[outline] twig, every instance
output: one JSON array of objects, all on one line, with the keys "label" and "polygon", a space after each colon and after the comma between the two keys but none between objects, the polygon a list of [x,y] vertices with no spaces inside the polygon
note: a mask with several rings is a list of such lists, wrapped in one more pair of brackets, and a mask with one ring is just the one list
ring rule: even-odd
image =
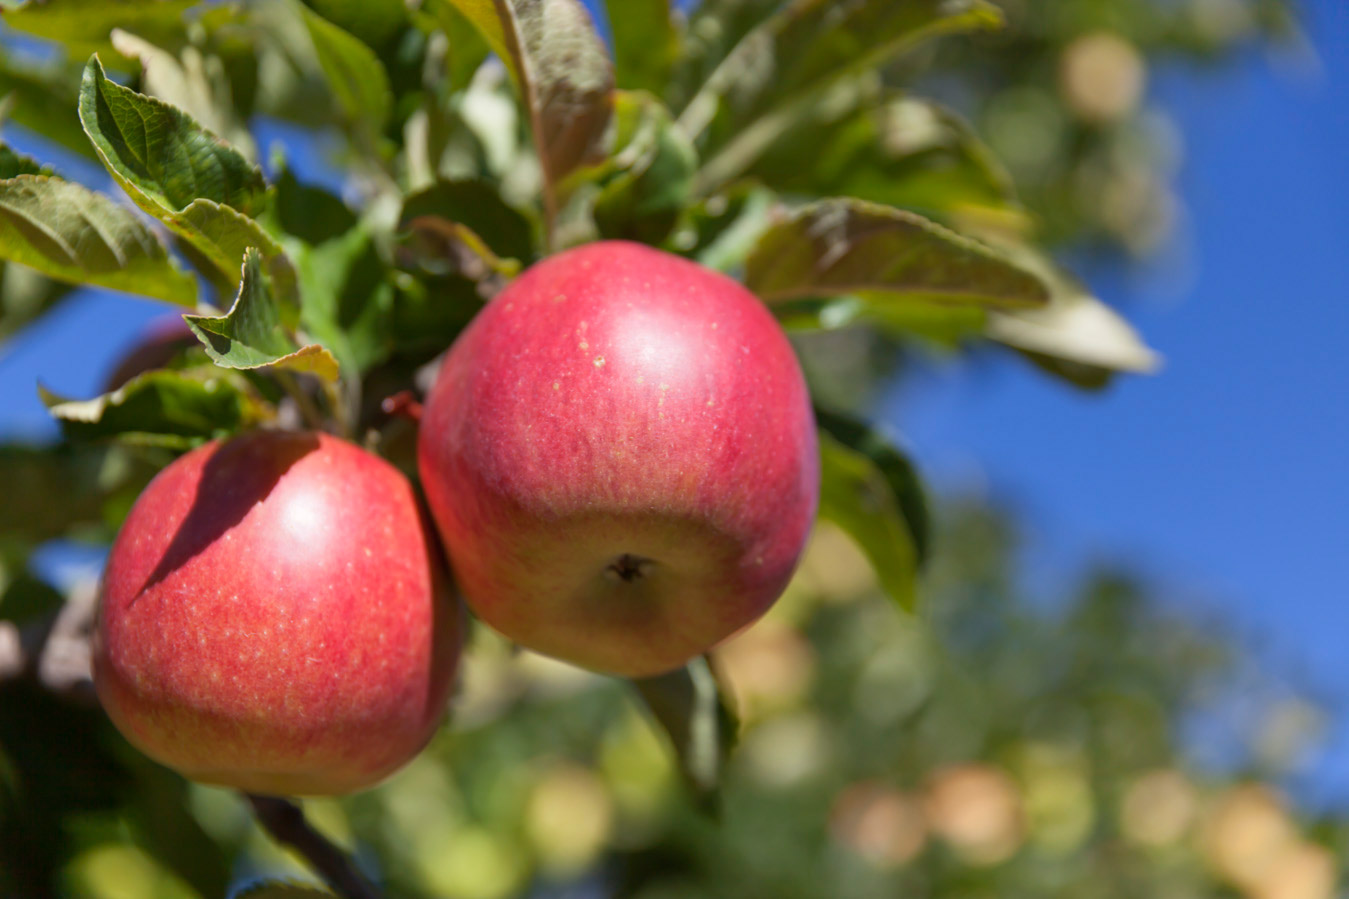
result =
[{"label": "twig", "polygon": [[90,704],[96,701],[91,678],[90,663],[91,657],[90,638],[97,606],[97,588],[92,583],[75,589],[60,610],[50,616],[20,626],[0,620],[0,681],[30,676],[51,691],[77,701]]},{"label": "twig", "polygon": [[298,851],[331,888],[347,899],[380,899],[380,894],[362,875],[342,850],[308,824],[300,807],[283,798],[246,794],[258,820],[276,841]]}]

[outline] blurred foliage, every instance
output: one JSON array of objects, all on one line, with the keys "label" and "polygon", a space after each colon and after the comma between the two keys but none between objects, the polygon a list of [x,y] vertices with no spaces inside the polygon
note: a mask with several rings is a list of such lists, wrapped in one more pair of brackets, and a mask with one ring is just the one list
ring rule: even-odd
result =
[{"label": "blurred foliage", "polygon": [[[1180,141],[1146,92],[1149,69],[1167,58],[1218,60],[1296,28],[1282,0],[709,0],[689,10],[661,0],[608,0],[609,52],[576,0],[284,0],[218,3],[3,0],[0,58],[0,341],[14,341],[80,284],[125,291],[187,308],[186,322],[154,331],[119,364],[99,398],[43,397],[62,426],[58,443],[0,446],[0,896],[181,897],[322,895],[297,859],[265,839],[238,795],[190,784],[133,753],[97,711],[43,689],[41,663],[5,669],[3,656],[37,642],[69,604],[37,574],[34,554],[60,540],[105,546],[147,479],[183,449],[246,428],[319,426],[357,438],[413,473],[413,429],[380,401],[425,389],[428,366],[508,279],[547,253],[592,239],[625,238],[660,246],[742,279],[762,296],[799,348],[819,413],[825,457],[823,521],[798,576],[770,617],[676,677],[631,686],[519,651],[477,626],[450,723],[424,755],[379,789],[342,801],[309,801],[308,815],[396,897],[1109,897],[1329,899],[1349,821],[1308,819],[1277,787],[1315,734],[1320,713],[1305,697],[1258,673],[1229,636],[1164,610],[1153,587],[1118,571],[1097,572],[1056,603],[1032,602],[1016,572],[1015,522],[980,503],[932,503],[901,446],[865,419],[869,399],[908,351],[1010,349],[1065,383],[1092,390],[1158,363],[1128,322],[1052,259],[1053,248],[1087,246],[1141,257],[1159,246],[1176,216],[1169,184]],[[1260,729],[1230,748],[1235,766],[1216,772],[1192,763],[1183,734],[1220,710],[1232,684],[1261,684]],[[343,176],[341,194],[305,180],[318,154]],[[256,133],[280,122],[288,141],[260,149]]]}]

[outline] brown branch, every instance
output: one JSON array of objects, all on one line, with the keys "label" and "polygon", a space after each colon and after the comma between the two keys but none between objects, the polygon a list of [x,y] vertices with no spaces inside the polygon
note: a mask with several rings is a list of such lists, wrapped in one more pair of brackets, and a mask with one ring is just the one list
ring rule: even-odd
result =
[{"label": "brown branch", "polygon": [[97,702],[91,678],[91,637],[97,606],[97,589],[91,584],[74,590],[60,610],[50,616],[19,626],[11,622],[0,621],[0,681],[21,678],[32,678],[53,692],[86,704]]},{"label": "brown branch", "polygon": [[297,850],[329,886],[346,899],[380,899],[380,894],[362,875],[342,850],[308,824],[300,807],[283,798],[246,794],[258,820],[276,841]]}]

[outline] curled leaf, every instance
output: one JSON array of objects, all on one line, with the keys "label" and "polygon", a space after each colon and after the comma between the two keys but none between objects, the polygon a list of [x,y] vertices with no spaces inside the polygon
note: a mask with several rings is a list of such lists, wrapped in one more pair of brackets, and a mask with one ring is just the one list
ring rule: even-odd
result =
[{"label": "curled leaf", "polygon": [[1045,283],[989,247],[907,211],[851,199],[829,199],[799,209],[764,233],[746,263],[746,284],[768,303],[792,299],[855,294],[874,304],[914,301],[993,307],[1042,306],[1050,297]]},{"label": "curled leaf", "polygon": [[331,353],[319,344],[300,346],[290,337],[283,325],[282,311],[263,273],[261,254],[253,247],[245,252],[239,292],[229,311],[220,317],[188,315],[183,318],[202,343],[211,359],[223,367],[238,369],[276,368],[314,374],[328,381],[338,378],[338,363]]}]

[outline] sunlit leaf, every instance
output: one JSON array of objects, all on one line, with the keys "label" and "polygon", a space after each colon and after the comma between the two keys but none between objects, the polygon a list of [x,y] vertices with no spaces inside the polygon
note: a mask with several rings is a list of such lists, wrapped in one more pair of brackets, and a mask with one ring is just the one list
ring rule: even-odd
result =
[{"label": "sunlit leaf", "polygon": [[821,492],[819,515],[837,524],[857,543],[873,567],[881,586],[902,608],[911,611],[916,607],[916,575],[921,559],[917,534],[927,533],[908,520],[892,479],[916,484],[911,468],[892,447],[884,456],[892,463],[886,471],[873,456],[878,444],[871,444],[868,451],[850,446],[839,439],[826,427],[820,434],[821,464]]},{"label": "sunlit leaf", "polygon": [[277,368],[313,374],[330,381],[338,377],[338,364],[330,352],[319,344],[300,346],[286,331],[283,325],[281,304],[274,296],[264,272],[261,256],[255,248],[249,248],[244,256],[239,293],[228,313],[218,317],[188,315],[183,318],[205,347],[207,353],[218,365],[236,369]]},{"label": "sunlit leaf", "polygon": [[906,211],[848,199],[836,199],[817,202],[794,212],[763,235],[746,265],[746,284],[767,302],[853,293],[877,304],[907,300],[993,307],[1019,307],[1043,305],[1048,299],[1048,290],[1041,280],[988,247]]},{"label": "sunlit leaf", "polygon": [[152,231],[131,212],[104,196],[74,183],[39,175],[21,175],[0,182],[0,257],[32,267],[46,276],[74,284],[90,284],[147,296],[190,307],[196,301],[196,283],[192,277],[178,268]]},{"label": "sunlit leaf", "polygon": [[109,81],[96,56],[86,66],[80,92],[80,119],[106,168],[117,182],[148,213],[162,219],[183,210],[199,198],[231,207],[246,215],[260,206],[266,186],[260,170],[228,144],[196,123],[190,116],[173,106]]},{"label": "sunlit leaf", "polygon": [[1058,273],[1052,282],[1054,289],[1050,304],[1040,309],[990,313],[985,330],[986,336],[1017,350],[1043,369],[1080,387],[1093,390],[1106,386],[1116,373],[1151,374],[1161,366],[1161,358],[1146,345],[1128,321],[1065,274]]},{"label": "sunlit leaf", "polygon": [[183,448],[227,434],[261,420],[268,411],[244,389],[242,382],[213,367],[203,370],[156,370],[137,376],[121,388],[87,401],[64,399],[39,386],[39,392],[51,415],[58,420],[66,437],[73,441],[92,441],[114,437],[130,443]]},{"label": "sunlit leaf", "polygon": [[713,806],[727,759],[737,740],[738,722],[726,689],[708,658],[699,656],[684,667],[667,674],[632,681],[647,708],[668,736],[675,751],[681,773],[705,806]]}]

